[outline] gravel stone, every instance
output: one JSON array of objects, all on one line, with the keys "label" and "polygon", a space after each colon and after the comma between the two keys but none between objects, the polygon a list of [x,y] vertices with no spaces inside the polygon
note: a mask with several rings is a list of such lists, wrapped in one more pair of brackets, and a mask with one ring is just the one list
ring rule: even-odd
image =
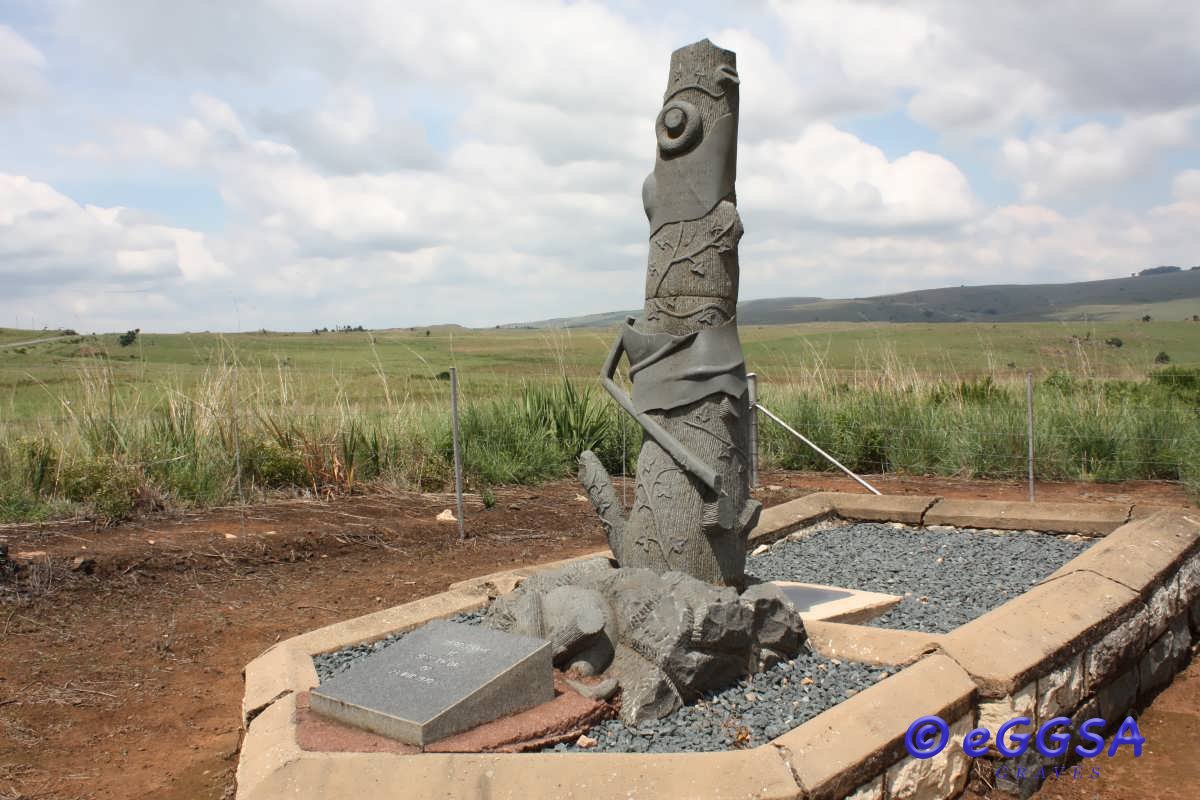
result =
[{"label": "gravel stone", "polygon": [[747,561],[747,571],[765,580],[791,580],[901,595],[905,598],[894,610],[867,623],[874,626],[915,630],[930,633],[946,633],[1021,594],[1091,545],[1094,540],[1069,541],[1057,536],[1026,531],[987,531],[959,530],[943,526],[925,529],[881,523],[859,523],[818,531]]},{"label": "gravel stone", "polygon": [[[594,727],[587,733],[597,744],[584,749],[568,744],[555,746],[555,751],[602,752],[708,752],[740,747],[753,747],[765,743],[831,707],[844,698],[847,692],[855,692],[873,684],[877,669],[866,665],[847,663],[835,665],[806,648],[792,662],[783,662],[771,669],[748,677],[721,691],[707,694],[655,724],[644,723],[636,729],[627,727],[618,720],[610,720]],[[797,672],[818,672],[817,665],[826,666],[819,682],[804,686],[794,679]]]}]

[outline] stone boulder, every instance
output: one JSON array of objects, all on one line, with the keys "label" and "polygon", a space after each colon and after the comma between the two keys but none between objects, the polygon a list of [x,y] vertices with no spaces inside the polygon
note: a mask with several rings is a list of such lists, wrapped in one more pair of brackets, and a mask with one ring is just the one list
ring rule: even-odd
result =
[{"label": "stone boulder", "polygon": [[487,612],[485,624],[500,630],[545,638],[554,643],[554,665],[580,675],[614,677],[621,687],[621,719],[631,724],[668,715],[683,704],[797,654],[805,638],[802,621],[779,589],[768,583],[754,583],[741,594],[731,587],[714,586],[679,572],[656,573],[645,568],[619,568],[599,557],[533,576],[509,594],[496,599]]}]

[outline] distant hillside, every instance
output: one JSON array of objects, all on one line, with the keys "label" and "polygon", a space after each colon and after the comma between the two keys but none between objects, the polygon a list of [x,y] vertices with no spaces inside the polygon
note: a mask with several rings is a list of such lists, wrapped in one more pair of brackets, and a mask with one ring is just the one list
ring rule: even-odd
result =
[{"label": "distant hillside", "polygon": [[[1200,269],[1141,274],[1134,277],[1061,284],[970,286],[950,287],[851,299],[828,299],[805,297],[750,300],[738,304],[739,322],[744,325],[764,325],[815,322],[867,321],[872,322],[1024,322],[1091,319],[1100,320],[1137,319],[1147,314],[1162,319],[1186,319],[1200,312]],[[545,328],[609,327],[632,315],[639,315],[640,309],[553,319],[503,326]]]}]

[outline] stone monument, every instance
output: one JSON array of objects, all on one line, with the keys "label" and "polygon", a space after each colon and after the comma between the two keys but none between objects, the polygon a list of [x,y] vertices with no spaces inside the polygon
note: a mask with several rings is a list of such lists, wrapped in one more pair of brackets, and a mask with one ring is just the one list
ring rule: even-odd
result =
[{"label": "stone monument", "polygon": [[780,589],[770,583],[757,583],[740,594],[733,588],[712,585],[680,572],[657,573],[645,568],[614,567],[607,559],[596,558],[532,576],[513,591],[496,599],[489,608],[484,623],[501,630],[554,641],[554,665],[580,677],[602,676],[615,679],[620,687],[620,718],[629,723],[661,718],[707,691],[720,689],[749,672],[756,672],[797,654],[803,641],[803,625],[796,610]]},{"label": "stone monument", "polygon": [[[733,53],[717,47],[706,39],[673,52],[663,105],[656,121],[656,162],[641,191],[650,231],[643,316],[626,321],[603,369],[603,385],[645,431],[637,465],[635,499],[628,520],[623,517],[606,471],[590,451],[581,456],[580,477],[606,528],[612,551],[622,566],[647,568],[658,573],[677,570],[712,584],[743,586],[746,536],[756,523],[762,506],[749,496],[749,413],[746,374],[736,321],[739,270],[737,245],[743,233],[734,190],[740,83]],[[632,392],[629,396],[613,381],[622,355],[628,357]]]},{"label": "stone monument", "polygon": [[[657,161],[641,192],[651,231],[643,317],[626,321],[603,368],[604,387],[643,428],[633,508],[626,520],[608,474],[595,455],[587,450],[580,457],[580,478],[605,527],[615,560],[594,559],[534,576],[490,606],[485,623],[498,629],[552,641],[554,665],[580,677],[601,676],[618,681],[621,718],[630,724],[667,715],[682,704],[797,653],[805,636],[799,614],[778,587],[750,580],[744,573],[747,536],[757,521],[762,506],[749,496],[748,443],[749,413],[745,367],[736,324],[738,278],[737,244],[742,234],[734,190],[739,83],[733,54],[704,40],[673,52],[664,103],[656,121]],[[614,380],[621,357],[628,356],[632,393],[627,395]]]}]

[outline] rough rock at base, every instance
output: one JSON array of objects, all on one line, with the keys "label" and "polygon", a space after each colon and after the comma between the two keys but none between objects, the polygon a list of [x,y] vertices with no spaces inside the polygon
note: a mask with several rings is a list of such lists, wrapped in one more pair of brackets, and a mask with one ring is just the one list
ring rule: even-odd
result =
[{"label": "rough rock at base", "polygon": [[555,646],[554,665],[581,675],[614,677],[621,686],[621,719],[630,724],[663,717],[706,692],[722,688],[741,677],[797,655],[805,637],[802,621],[781,591],[769,583],[755,583],[740,595],[734,588],[714,586],[679,572],[656,573],[646,568],[616,568],[608,559],[596,558],[533,576],[512,592],[497,599],[488,610],[484,623],[496,629],[549,639]]}]

